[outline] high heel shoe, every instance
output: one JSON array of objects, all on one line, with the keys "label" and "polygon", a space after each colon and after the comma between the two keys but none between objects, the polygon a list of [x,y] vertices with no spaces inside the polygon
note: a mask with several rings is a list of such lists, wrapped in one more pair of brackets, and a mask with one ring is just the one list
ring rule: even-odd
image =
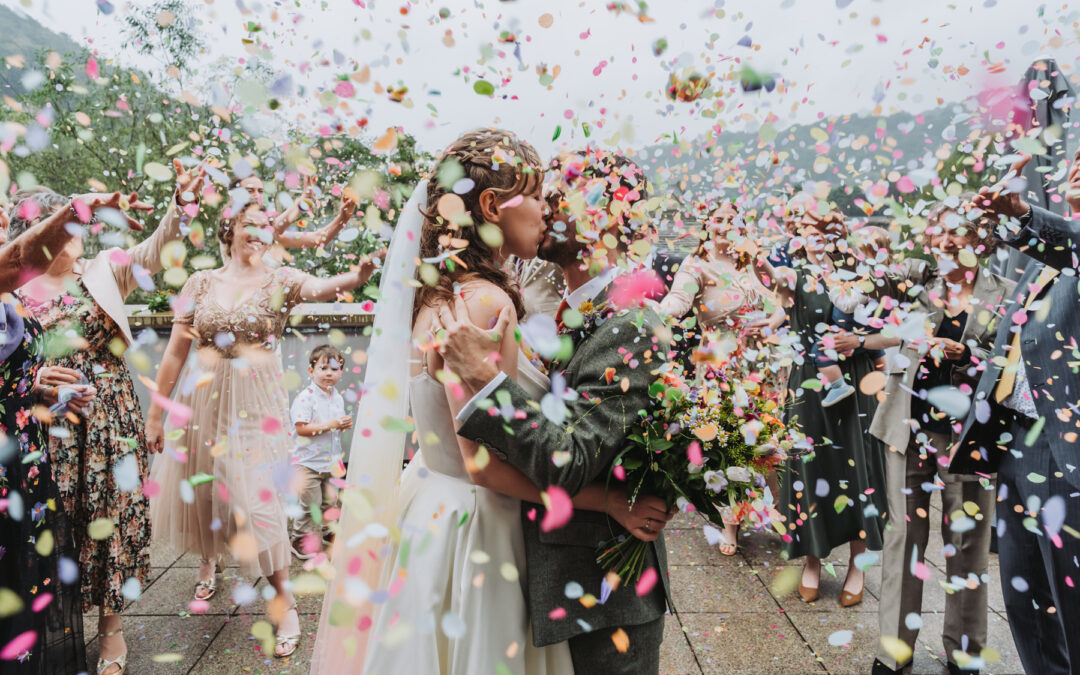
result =
[{"label": "high heel shoe", "polygon": [[803,600],[808,603],[815,602],[819,597],[819,588],[815,587],[810,587],[804,586],[800,580],[798,588],[798,593]]},{"label": "high heel shoe", "polygon": [[[865,578],[864,576],[863,585],[858,592],[854,594],[842,589],[840,596],[840,606],[844,608],[849,608],[857,605],[861,603],[863,599],[863,595],[865,588]],[[845,578],[845,587],[850,574],[850,567],[848,573]]]},{"label": "high heel shoe", "polygon": [[[274,656],[277,658],[286,658],[292,655],[298,647],[301,636],[299,629],[295,634],[287,635],[275,634],[275,649]],[[297,604],[294,602],[292,606],[287,609],[286,613],[290,611],[297,612],[297,621],[299,625],[299,618],[297,610]],[[284,651],[279,653],[278,647],[285,647]]]},{"label": "high heel shoe", "polygon": [[[96,670],[97,675],[104,675],[106,671],[114,665],[119,669],[108,673],[108,675],[123,675],[126,671],[126,666],[127,650],[115,659],[107,659],[99,657]],[[106,637],[111,637],[122,632],[122,628],[117,629],[106,633],[98,633],[99,643],[101,638]]]}]

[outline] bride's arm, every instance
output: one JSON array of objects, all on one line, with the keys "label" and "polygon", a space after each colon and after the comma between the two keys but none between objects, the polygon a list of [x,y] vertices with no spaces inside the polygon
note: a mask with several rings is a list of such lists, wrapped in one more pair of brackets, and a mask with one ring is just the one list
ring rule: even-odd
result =
[{"label": "bride's arm", "polygon": [[[655,539],[669,518],[662,500],[652,497],[643,498],[631,509],[624,490],[618,487],[609,488],[599,483],[594,483],[581,490],[572,500],[574,508],[606,513],[639,538],[649,541]],[[534,503],[542,503],[541,489],[528,477],[516,468],[474,443],[457,435],[456,440],[472,483],[511,497]],[[513,308],[509,298],[499,289],[491,285],[467,284],[463,289],[463,296],[470,319],[477,325],[486,328],[493,326],[504,307]],[[518,345],[514,339],[503,339],[499,352],[492,352],[491,358],[497,358],[500,370],[509,377],[517,379]],[[454,377],[446,377],[445,371],[439,371],[443,374],[446,395],[452,414],[456,417],[469,399]],[[513,335],[517,324],[515,317],[506,328],[506,336]]]}]

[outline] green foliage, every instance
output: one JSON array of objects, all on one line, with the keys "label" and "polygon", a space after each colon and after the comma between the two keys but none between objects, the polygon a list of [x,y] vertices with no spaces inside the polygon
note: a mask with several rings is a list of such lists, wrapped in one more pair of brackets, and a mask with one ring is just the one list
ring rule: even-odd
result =
[{"label": "green foliage", "polygon": [[[213,224],[229,201],[226,185],[220,184],[231,175],[228,169],[243,161],[263,175],[270,204],[292,204],[284,185],[301,174],[317,173],[319,186],[328,193],[315,213],[307,215],[297,226],[311,230],[328,222],[337,211],[342,186],[350,186],[361,197],[360,210],[342,238],[323,249],[294,251],[296,267],[322,276],[346,271],[359,257],[385,245],[380,239],[432,158],[416,149],[415,139],[401,132],[396,148],[386,155],[375,155],[365,138],[345,136],[321,137],[313,141],[295,129],[288,133],[288,144],[268,138],[254,138],[246,131],[242,113],[266,113],[266,101],[258,106],[249,101],[229,101],[224,107],[199,105],[179,86],[189,73],[186,65],[204,46],[188,4],[182,0],[161,0],[148,7],[134,10],[125,18],[131,42],[142,56],[157,61],[169,76],[160,84],[138,69],[98,62],[96,79],[87,67],[88,52],[75,48],[60,54],[41,48],[23,54],[24,68],[9,67],[0,73],[15,104],[0,107],[0,123],[13,123],[22,133],[13,150],[0,160],[0,194],[7,193],[12,180],[20,189],[43,184],[64,195],[109,190],[134,191],[157,208],[145,218],[146,230],[125,235],[129,246],[149,235],[170,204],[174,186],[171,163],[177,157],[188,167],[210,159],[217,167],[214,186],[218,197],[205,198],[192,223],[193,234],[185,240],[188,262],[201,255],[204,266],[221,259]],[[213,73],[233,95],[243,82],[268,83],[273,74],[260,62],[253,62],[241,73],[218,68]],[[138,303],[163,301],[139,289],[128,300]],[[88,255],[96,252],[93,237],[86,242]],[[157,288],[168,288],[160,274],[156,280]],[[19,20],[51,34],[31,20]],[[14,86],[26,82],[36,85],[25,89]],[[366,294],[373,295],[377,276]]]}]

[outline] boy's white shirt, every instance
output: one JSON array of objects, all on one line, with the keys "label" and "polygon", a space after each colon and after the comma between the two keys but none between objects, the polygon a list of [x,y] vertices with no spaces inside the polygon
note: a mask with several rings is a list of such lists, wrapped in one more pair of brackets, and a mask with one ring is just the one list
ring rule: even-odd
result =
[{"label": "boy's white shirt", "polygon": [[[290,409],[290,415],[294,428],[297,423],[324,423],[345,416],[345,406],[343,396],[335,389],[326,392],[312,381],[299,392]],[[330,430],[316,436],[296,436],[297,442],[293,452],[294,462],[313,470],[324,473],[329,471],[334,460],[342,455],[341,431]]]}]

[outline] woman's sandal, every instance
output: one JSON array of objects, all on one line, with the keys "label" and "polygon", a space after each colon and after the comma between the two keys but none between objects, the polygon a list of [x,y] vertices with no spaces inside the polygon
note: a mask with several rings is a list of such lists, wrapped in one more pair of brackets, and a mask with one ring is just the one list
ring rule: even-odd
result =
[{"label": "woman's sandal", "polygon": [[[194,597],[196,600],[207,601],[214,597],[216,590],[216,575],[223,571],[219,561],[215,561],[214,568],[214,573],[210,579],[203,580],[203,579],[198,580],[194,588]],[[205,594],[200,596],[200,591]],[[203,563],[210,561],[202,560]]]},{"label": "woman's sandal", "polygon": [[[275,635],[275,649],[274,656],[277,658],[286,658],[292,655],[298,647],[301,636],[301,632],[299,631],[292,635]],[[299,617],[296,603],[294,602],[292,606],[287,609],[286,612],[292,611],[297,612],[298,625],[299,623]],[[281,652],[277,651],[279,647],[285,647],[285,651]]]},{"label": "woman's sandal", "polygon": [[[108,675],[123,675],[126,671],[127,650],[115,659],[109,659],[99,658],[97,664],[97,675],[106,675],[107,670],[115,665],[118,669],[107,674]],[[122,632],[122,627],[107,633],[98,633],[99,642],[101,637],[111,637]]]},{"label": "woman's sandal", "polygon": [[[720,542],[718,546],[721,554],[727,556],[735,556],[737,549],[738,525],[738,520],[731,521],[727,518],[724,518],[725,528],[720,533]],[[735,524],[735,535],[736,541],[729,540],[727,534],[727,526]]]}]

